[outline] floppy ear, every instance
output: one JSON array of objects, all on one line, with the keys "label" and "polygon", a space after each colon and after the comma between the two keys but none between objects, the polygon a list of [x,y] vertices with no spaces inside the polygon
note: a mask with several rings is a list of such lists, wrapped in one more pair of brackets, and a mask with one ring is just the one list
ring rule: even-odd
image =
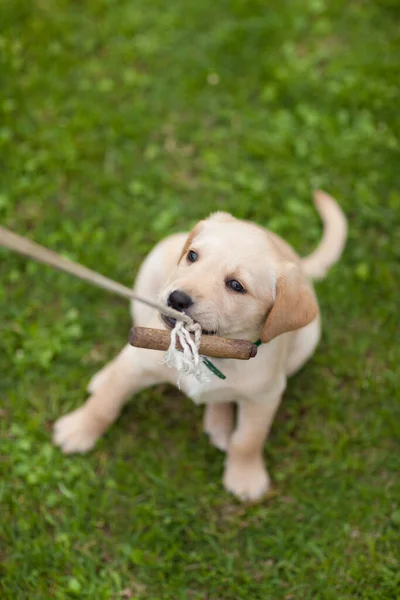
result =
[{"label": "floppy ear", "polygon": [[310,284],[306,279],[298,266],[294,263],[289,263],[284,273],[278,278],[276,299],[272,309],[269,313],[261,334],[261,339],[263,343],[267,343],[276,337],[284,333],[296,330],[309,324],[318,315],[318,307],[314,292]]},{"label": "floppy ear", "polygon": [[203,226],[204,222],[205,221],[199,221],[194,227],[190,233],[189,233],[184,245],[181,253],[179,257],[178,264],[179,264],[182,259],[187,253],[189,250],[192,244],[193,240],[200,232]]}]

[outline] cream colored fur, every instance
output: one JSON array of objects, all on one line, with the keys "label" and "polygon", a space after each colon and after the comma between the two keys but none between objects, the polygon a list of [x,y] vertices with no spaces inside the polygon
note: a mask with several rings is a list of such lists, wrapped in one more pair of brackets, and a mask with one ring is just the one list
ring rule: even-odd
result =
[{"label": "cream colored fur", "polygon": [[[205,404],[204,429],[216,447],[227,453],[223,481],[226,488],[242,500],[253,501],[260,499],[270,488],[270,480],[263,461],[263,447],[286,386],[287,377],[296,372],[313,354],[320,337],[320,322],[317,303],[309,278],[319,278],[338,260],[345,244],[346,222],[344,215],[334,200],[323,192],[315,192],[315,202],[324,222],[324,232],[321,244],[311,256],[301,260],[289,245],[277,236],[254,224],[237,219],[225,213],[216,213],[198,224],[192,232],[173,235],[157,245],[144,261],[136,280],[135,291],[143,297],[157,298],[165,304],[170,293],[177,289],[185,291],[195,302],[186,312],[206,330],[212,330],[225,337],[255,340],[261,337],[266,343],[260,347],[256,358],[246,361],[214,359],[214,363],[227,376],[225,381],[212,376],[212,385],[206,390],[191,376],[181,379],[181,390],[195,402]],[[146,387],[164,382],[176,384],[177,374],[160,363],[163,353],[126,346],[118,356],[93,377],[89,385],[90,396],[83,406],[58,420],[54,430],[54,441],[66,453],[85,452],[93,448],[98,438],[116,419],[126,401],[135,393]],[[153,309],[134,302],[132,306],[132,315],[137,326],[164,327]],[[237,279],[248,291],[241,295],[226,287],[228,279]],[[189,249],[198,252],[198,260],[192,264],[186,259]],[[236,423],[234,417],[234,402],[238,407]]]}]

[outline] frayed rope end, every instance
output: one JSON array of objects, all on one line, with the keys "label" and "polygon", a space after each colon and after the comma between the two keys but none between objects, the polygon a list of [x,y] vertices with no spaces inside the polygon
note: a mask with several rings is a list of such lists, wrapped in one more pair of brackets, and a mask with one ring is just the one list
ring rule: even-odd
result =
[{"label": "frayed rope end", "polygon": [[[179,372],[178,387],[180,387],[180,381],[183,376],[194,375],[197,381],[207,387],[211,382],[207,369],[203,362],[202,358],[199,354],[199,350],[201,338],[201,328],[199,324],[187,325],[181,321],[177,321],[175,326],[171,333],[171,342],[169,348],[161,362],[171,368],[175,368]],[[183,351],[178,350],[177,345],[178,340],[182,347]],[[194,333],[194,340],[193,340],[190,333]]]}]

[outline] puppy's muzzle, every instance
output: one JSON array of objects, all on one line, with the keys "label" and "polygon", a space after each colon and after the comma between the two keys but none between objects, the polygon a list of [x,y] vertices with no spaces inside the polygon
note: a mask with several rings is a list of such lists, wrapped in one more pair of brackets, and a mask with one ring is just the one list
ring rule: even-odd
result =
[{"label": "puppy's muzzle", "polygon": [[[170,293],[167,299],[167,305],[172,308],[180,312],[186,312],[184,311],[193,305],[193,300],[188,294],[181,290],[175,290]],[[166,315],[161,315],[162,319],[167,327],[173,329],[176,324],[176,320]]]},{"label": "puppy's muzzle", "polygon": [[[191,306],[195,304],[194,300],[185,292],[181,290],[175,290],[168,295],[167,301],[167,305],[172,308],[180,312],[186,312]],[[166,315],[161,314],[161,317],[164,323],[168,328],[173,329],[176,324],[176,320]],[[211,335],[216,333],[216,331],[202,328],[202,333],[204,334]]]},{"label": "puppy's muzzle", "polygon": [[171,292],[167,300],[167,305],[178,311],[182,312],[189,308],[189,307],[193,305],[193,301],[191,297],[182,290],[176,290]]}]

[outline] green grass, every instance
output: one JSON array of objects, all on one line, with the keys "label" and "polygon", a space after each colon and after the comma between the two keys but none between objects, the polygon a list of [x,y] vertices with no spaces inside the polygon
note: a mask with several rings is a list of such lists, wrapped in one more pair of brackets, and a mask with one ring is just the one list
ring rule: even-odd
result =
[{"label": "green grass", "polygon": [[175,600],[336,600],[340,599],[391,600],[400,598],[399,364],[400,198],[399,90],[400,36],[398,3],[335,0],[229,1],[95,0],[91,1],[17,0],[1,4],[1,168],[0,219],[4,225],[129,285],[143,257],[165,234],[187,228],[213,210],[222,209],[271,227],[306,255],[318,241],[322,228],[310,201],[312,187],[321,187],[336,196],[349,218],[349,239],[344,258],[317,288],[325,324],[324,338],[314,358],[290,383],[265,451],[277,495],[255,507],[241,506],[221,488],[223,456],[210,446],[201,431],[201,411],[174,389],[163,387],[141,393],[89,456],[67,458],[51,445],[51,422],[82,403],[88,378],[125,343],[130,324],[126,303],[68,277],[0,249],[1,286],[0,291],[1,396],[0,415],[0,597],[4,600],[61,598]]}]

